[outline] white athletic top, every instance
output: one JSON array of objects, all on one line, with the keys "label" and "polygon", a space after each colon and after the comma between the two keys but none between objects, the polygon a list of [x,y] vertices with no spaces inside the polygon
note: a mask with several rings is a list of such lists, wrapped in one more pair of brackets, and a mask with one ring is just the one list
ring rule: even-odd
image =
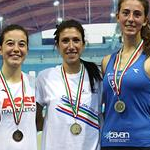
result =
[{"label": "white athletic top", "polygon": [[[0,114],[1,118],[0,123],[0,150],[37,150],[37,136],[35,120],[36,109],[35,96],[35,79],[32,77],[22,72],[23,76],[23,80],[25,85],[24,106],[22,115],[21,120],[18,126],[16,125],[12,111],[12,108],[10,100],[8,98],[7,94],[1,80],[0,78],[0,101],[1,107],[2,109]],[[13,84],[7,83],[9,87],[14,100],[15,104],[20,105],[20,101],[22,97],[22,86],[21,82],[17,82],[19,83]],[[14,141],[12,137],[13,133],[18,129],[23,132],[23,139],[19,142]]]},{"label": "white athletic top", "polygon": [[[91,93],[90,85],[88,75],[85,69],[85,75],[84,79],[82,92],[78,115],[76,122],[81,125],[83,129],[79,135],[73,135],[70,131],[71,125],[75,123],[75,120],[72,114],[72,109],[71,109],[69,101],[67,97],[66,91],[62,77],[61,72],[61,65],[54,68],[47,69],[39,73],[36,84],[36,98],[37,102],[43,106],[46,106],[46,114],[44,122],[43,132],[42,139],[42,150],[100,150],[100,127],[99,118],[100,110],[101,88],[101,83],[96,82],[95,87],[95,93]],[[80,72],[76,74],[67,74],[67,78],[69,83],[73,100],[77,99],[76,98],[77,88],[80,76]]]}]

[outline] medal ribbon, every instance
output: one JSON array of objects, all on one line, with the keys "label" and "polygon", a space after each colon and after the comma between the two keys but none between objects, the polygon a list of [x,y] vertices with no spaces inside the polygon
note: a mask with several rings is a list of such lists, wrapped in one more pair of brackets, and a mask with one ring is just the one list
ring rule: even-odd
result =
[{"label": "medal ribbon", "polygon": [[0,77],[3,84],[8,97],[10,99],[12,106],[14,119],[16,124],[18,125],[20,122],[24,106],[24,90],[23,75],[21,74],[22,91],[22,96],[23,98],[21,100],[21,105],[19,110],[18,111],[15,105],[15,101],[14,103],[13,97],[11,93],[10,89],[6,81],[4,74],[3,75],[2,70],[0,73]]},{"label": "medal ribbon", "polygon": [[69,103],[70,102],[73,113],[73,116],[76,117],[78,113],[80,101],[81,99],[81,94],[83,86],[84,76],[85,72],[85,68],[83,64],[81,66],[81,72],[79,81],[78,85],[77,94],[76,98],[75,105],[73,105],[73,101],[71,93],[71,89],[70,89],[66,74],[66,73],[63,66],[61,68],[62,77],[65,85],[66,93],[69,99]]},{"label": "medal ribbon", "polygon": [[122,51],[120,51],[117,55],[116,59],[116,63],[114,71],[114,80],[115,88],[117,95],[119,95],[121,91],[120,92],[121,88],[121,85],[123,76],[125,72],[130,66],[135,59],[138,53],[141,49],[143,45],[143,40],[141,40],[141,41],[130,57],[128,61],[123,69],[123,70],[119,78],[118,83],[117,80],[117,75],[119,68],[119,67],[121,60],[121,55]]}]

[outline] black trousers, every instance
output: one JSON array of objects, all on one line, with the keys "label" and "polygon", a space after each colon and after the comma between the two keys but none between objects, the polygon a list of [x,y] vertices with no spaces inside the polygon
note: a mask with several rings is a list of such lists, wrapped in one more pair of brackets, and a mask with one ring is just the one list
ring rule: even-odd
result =
[{"label": "black trousers", "polygon": [[102,147],[101,150],[150,150],[150,147]]}]

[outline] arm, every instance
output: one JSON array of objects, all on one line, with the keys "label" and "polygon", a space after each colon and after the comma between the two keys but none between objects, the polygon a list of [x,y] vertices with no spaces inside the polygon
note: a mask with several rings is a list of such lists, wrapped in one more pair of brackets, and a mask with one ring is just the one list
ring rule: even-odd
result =
[{"label": "arm", "polygon": [[[102,75],[104,78],[104,76],[108,62],[109,62],[111,55],[106,55],[108,56],[104,56],[104,57],[101,64],[101,69]],[[105,101],[103,96],[103,92],[102,94],[102,105],[101,110],[102,108],[101,112],[102,110],[102,117],[104,121],[105,118]]]},{"label": "arm", "polygon": [[146,72],[150,79],[150,55],[146,60],[144,66]]},{"label": "arm", "polygon": [[43,111],[43,107],[38,103],[36,103],[37,110],[36,113],[36,121],[37,131],[42,131],[43,129],[43,125],[44,119],[42,111]]},{"label": "arm", "polygon": [[111,56],[112,55],[107,55],[106,57],[105,55],[102,61],[101,67],[102,75],[104,76],[107,65]]}]

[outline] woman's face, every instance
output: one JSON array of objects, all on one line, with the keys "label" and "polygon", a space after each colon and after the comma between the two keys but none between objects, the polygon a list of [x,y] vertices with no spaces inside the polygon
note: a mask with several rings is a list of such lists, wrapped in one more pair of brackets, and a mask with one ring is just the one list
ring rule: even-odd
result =
[{"label": "woman's face", "polygon": [[9,31],[5,33],[3,42],[1,47],[0,48],[0,52],[3,58],[3,66],[6,67],[20,67],[26,56],[28,51],[27,40],[27,38],[23,31],[19,30],[11,30],[13,31]]},{"label": "woman's face", "polygon": [[60,33],[58,45],[57,46],[61,55],[63,59],[63,62],[69,65],[72,64],[76,63],[80,61],[80,57],[84,49],[84,45],[85,46],[83,42],[81,34],[76,28],[72,27],[73,28],[67,28],[65,29]]},{"label": "woman's face", "polygon": [[126,0],[121,4],[121,8],[119,13],[118,11],[117,18],[118,22],[119,22],[122,33],[125,36],[131,36],[140,35],[140,33],[142,26],[146,25],[147,18],[145,16],[144,12],[144,8],[141,2],[137,0]]}]

